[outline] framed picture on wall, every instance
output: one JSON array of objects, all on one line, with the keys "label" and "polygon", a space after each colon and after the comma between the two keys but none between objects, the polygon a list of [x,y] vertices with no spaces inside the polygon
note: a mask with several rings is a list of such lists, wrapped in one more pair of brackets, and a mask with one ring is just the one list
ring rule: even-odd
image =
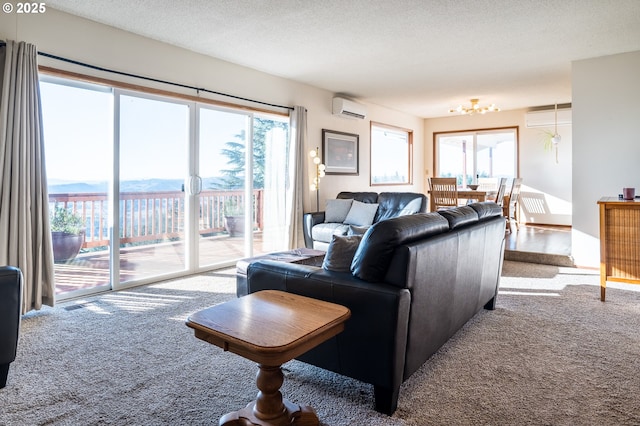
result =
[{"label": "framed picture on wall", "polygon": [[326,168],[324,173],[339,175],[359,175],[359,135],[323,129],[322,132],[322,161]]}]

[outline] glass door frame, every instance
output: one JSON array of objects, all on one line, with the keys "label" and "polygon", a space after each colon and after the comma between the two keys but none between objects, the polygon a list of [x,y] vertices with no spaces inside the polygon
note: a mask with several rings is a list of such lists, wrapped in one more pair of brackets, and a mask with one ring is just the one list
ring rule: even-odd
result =
[{"label": "glass door frame", "polygon": [[185,217],[184,234],[184,242],[185,260],[183,264],[183,269],[128,281],[121,282],[120,258],[121,254],[120,247],[120,195],[121,183],[120,179],[121,153],[121,98],[125,96],[186,106],[189,112],[187,144],[184,148],[187,153],[187,162],[184,166],[187,174],[190,173],[190,148],[193,144],[194,136],[193,125],[195,121],[194,114],[195,102],[187,101],[178,98],[118,88],[114,88],[114,114],[113,171],[112,187],[110,189],[111,198],[110,207],[110,231],[111,253],[110,265],[111,273],[111,289],[119,290],[160,281],[184,276],[195,271],[190,265],[192,255],[189,251],[193,238],[193,225],[190,219],[191,215],[189,211],[189,197],[187,193],[188,176],[184,177],[183,184],[185,189],[184,194]]},{"label": "glass door frame", "polygon": [[[201,182],[200,168],[201,154],[200,146],[202,110],[233,114],[245,117],[247,121],[244,159],[245,163],[244,184],[243,191],[245,200],[253,200],[253,124],[255,113],[240,109],[222,107],[204,103],[196,103],[194,112],[195,120],[190,156],[190,173],[188,186],[189,192],[190,222],[193,226],[192,239],[189,248],[192,255],[190,261],[190,270],[194,272],[203,272],[209,270],[234,266],[239,258],[233,258],[218,263],[204,265],[200,263],[199,225],[199,217]],[[253,256],[253,221],[245,218],[244,226],[243,241],[244,252],[241,258]],[[244,202],[244,217],[249,218],[253,217],[253,202]]]}]

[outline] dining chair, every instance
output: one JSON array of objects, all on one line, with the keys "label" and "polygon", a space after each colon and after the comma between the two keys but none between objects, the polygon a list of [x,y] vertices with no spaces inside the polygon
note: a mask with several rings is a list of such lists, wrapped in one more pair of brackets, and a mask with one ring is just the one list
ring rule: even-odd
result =
[{"label": "dining chair", "polygon": [[495,203],[501,206],[504,204],[504,198],[506,190],[507,180],[507,178],[500,178],[499,181],[498,185],[498,189],[495,198]]},{"label": "dining chair", "polygon": [[498,180],[495,178],[478,178],[477,180],[478,186],[478,190],[485,191],[496,191],[498,188]]},{"label": "dining chair", "polygon": [[522,182],[522,178],[514,178],[512,184],[509,194],[504,197],[503,210],[503,215],[507,220],[507,229],[510,233],[512,230],[511,224],[515,221],[516,230],[520,229],[517,216],[518,204],[521,186]]},{"label": "dining chair", "polygon": [[441,178],[431,177],[429,181],[430,194],[432,198],[431,205],[434,211],[453,208],[458,206],[457,178]]},{"label": "dining chair", "polygon": [[478,178],[478,190],[486,192],[485,200],[497,202],[498,198],[499,185],[503,183],[504,178],[499,179],[497,178],[488,178]]}]

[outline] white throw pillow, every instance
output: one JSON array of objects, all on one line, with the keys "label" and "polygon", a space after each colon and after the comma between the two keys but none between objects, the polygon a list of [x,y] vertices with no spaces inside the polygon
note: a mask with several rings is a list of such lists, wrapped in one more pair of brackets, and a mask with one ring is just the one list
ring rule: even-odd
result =
[{"label": "white throw pillow", "polygon": [[368,226],[372,225],[378,207],[378,203],[363,203],[356,200],[353,200],[351,207],[343,223],[346,224],[360,226]]}]

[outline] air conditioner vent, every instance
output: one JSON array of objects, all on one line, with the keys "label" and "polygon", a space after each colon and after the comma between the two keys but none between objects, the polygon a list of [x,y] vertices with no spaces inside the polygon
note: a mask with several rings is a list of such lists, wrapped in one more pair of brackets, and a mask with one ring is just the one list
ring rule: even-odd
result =
[{"label": "air conditioner vent", "polygon": [[339,97],[334,97],[332,105],[332,114],[340,116],[347,118],[364,119],[366,116],[366,108],[364,105]]},{"label": "air conditioner vent", "polygon": [[[525,114],[525,123],[527,128],[544,127],[555,127],[555,110],[543,110],[541,111],[530,111]],[[557,114],[557,125],[562,126],[571,125],[572,121],[572,109],[558,109]]]}]

